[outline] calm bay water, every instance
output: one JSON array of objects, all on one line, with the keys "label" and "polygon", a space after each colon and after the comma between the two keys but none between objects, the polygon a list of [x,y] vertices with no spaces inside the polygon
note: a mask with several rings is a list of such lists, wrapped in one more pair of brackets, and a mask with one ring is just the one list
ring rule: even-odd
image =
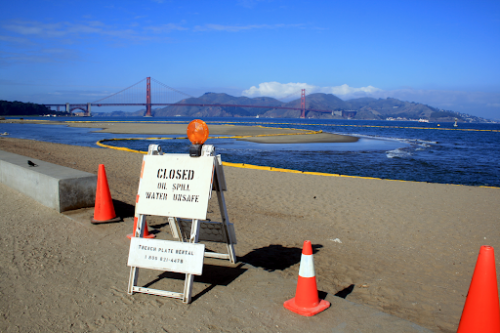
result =
[{"label": "calm bay water", "polygon": [[[321,172],[347,175],[451,184],[500,186],[500,124],[460,124],[455,130],[452,123],[433,123],[339,120],[236,118],[202,118],[209,124],[259,125],[274,127],[308,129],[360,137],[359,141],[355,143],[291,144],[261,144],[239,141],[232,139],[210,139],[207,143],[214,144],[224,161],[268,166],[305,171]],[[8,124],[0,123],[0,133],[8,132],[11,137],[85,146],[97,147],[95,141],[107,138],[146,138],[152,135],[123,135],[100,133],[94,133],[95,129],[73,128],[62,125]],[[165,152],[178,153],[187,153],[190,144],[188,140],[158,140],[116,141],[107,143],[146,151],[150,143],[160,144]],[[74,118],[70,120],[115,121],[119,120],[135,122],[148,121],[183,121],[187,124],[191,119],[178,117],[172,118]],[[60,120],[63,118],[51,118],[51,120]]]}]

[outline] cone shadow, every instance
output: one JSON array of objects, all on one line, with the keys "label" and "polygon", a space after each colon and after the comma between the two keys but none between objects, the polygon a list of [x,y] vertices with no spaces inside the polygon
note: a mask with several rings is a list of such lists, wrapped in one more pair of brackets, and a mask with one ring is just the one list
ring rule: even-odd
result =
[{"label": "cone shadow", "polygon": [[[253,250],[242,257],[238,257],[239,261],[247,263],[255,267],[260,267],[270,272],[277,270],[284,270],[300,262],[301,259],[302,249],[295,247],[284,247],[281,245],[273,244],[271,245]],[[312,245],[313,250],[313,254],[317,253],[319,248],[324,246],[317,244]]]},{"label": "cone shadow", "polygon": [[328,294],[328,293],[324,291],[318,290],[318,295],[319,299],[325,300]]},{"label": "cone shadow", "polygon": [[351,284],[351,285],[338,292],[333,296],[336,296],[345,299],[350,294],[351,294],[354,289],[355,285],[353,284]]},{"label": "cone shadow", "polygon": [[123,219],[130,217],[134,218],[135,210],[135,206],[129,204],[122,201],[113,199],[113,204],[115,211],[116,215],[122,218]]}]

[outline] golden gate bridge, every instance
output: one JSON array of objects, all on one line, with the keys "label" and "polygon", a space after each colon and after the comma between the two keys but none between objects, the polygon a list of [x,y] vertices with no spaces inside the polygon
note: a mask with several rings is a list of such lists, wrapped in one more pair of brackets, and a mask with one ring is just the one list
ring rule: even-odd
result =
[{"label": "golden gate bridge", "polygon": [[[59,112],[59,107],[64,107],[66,112],[71,113],[76,110],[80,110],[84,112],[84,116],[91,116],[91,111],[92,107],[129,106],[145,106],[146,109],[144,115],[146,117],[152,117],[152,106],[182,106],[186,107],[190,106],[207,107],[229,107],[252,108],[295,110],[300,110],[300,118],[306,118],[306,112],[326,112],[331,113],[333,110],[306,109],[306,94],[305,89],[301,89],[300,107],[286,106],[253,105],[225,104],[189,103],[185,102],[186,98],[195,98],[195,97],[170,87],[150,77],[148,77],[124,89],[113,94],[92,102],[86,103],[67,103],[63,104],[51,103],[42,104],[50,108],[56,107]],[[144,91],[144,80],[146,90]],[[172,102],[180,100],[180,102]]]}]

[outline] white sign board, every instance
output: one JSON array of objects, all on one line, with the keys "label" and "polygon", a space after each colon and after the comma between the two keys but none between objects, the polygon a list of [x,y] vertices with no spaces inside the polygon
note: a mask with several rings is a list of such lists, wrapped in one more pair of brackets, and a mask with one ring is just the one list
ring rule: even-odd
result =
[{"label": "white sign board", "polygon": [[167,154],[165,155],[148,155],[144,157],[136,209],[136,213],[146,215],[169,216],[202,220],[206,220],[208,201],[211,193],[214,168],[214,157],[191,157],[185,154]]},{"label": "white sign board", "polygon": [[200,275],[202,274],[205,245],[198,243],[187,243],[174,241],[151,239],[132,237],[127,265],[133,267],[138,267],[163,271],[168,271],[189,274]]}]

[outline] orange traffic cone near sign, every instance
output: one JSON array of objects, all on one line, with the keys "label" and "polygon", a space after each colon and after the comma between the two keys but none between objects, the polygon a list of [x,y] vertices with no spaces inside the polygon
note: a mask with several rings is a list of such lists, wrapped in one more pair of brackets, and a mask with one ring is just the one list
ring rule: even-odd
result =
[{"label": "orange traffic cone near sign", "polygon": [[98,174],[95,205],[94,214],[94,218],[90,220],[93,224],[102,223],[117,222],[121,220],[120,218],[116,216],[108,184],[104,165],[100,163],[98,170]]},{"label": "orange traffic cone near sign", "polygon": [[[134,217],[134,222],[133,233],[127,235],[127,238],[132,239],[130,238],[135,237],[136,229],[137,229],[138,217]],[[148,230],[147,222],[145,220],[145,228],[143,238],[155,238],[155,236],[154,234],[150,234]]]},{"label": "orange traffic cone near sign", "polygon": [[464,308],[457,333],[466,333],[479,332],[483,333],[500,332],[500,311],[495,263],[494,252],[494,248],[490,246],[481,246]]},{"label": "orange traffic cone near sign", "polygon": [[312,246],[310,241],[306,240],[304,243],[302,253],[296,293],[295,297],[285,302],[284,307],[291,311],[304,316],[312,316],[326,309],[330,306],[330,302],[319,299],[318,294],[314,267]]}]

